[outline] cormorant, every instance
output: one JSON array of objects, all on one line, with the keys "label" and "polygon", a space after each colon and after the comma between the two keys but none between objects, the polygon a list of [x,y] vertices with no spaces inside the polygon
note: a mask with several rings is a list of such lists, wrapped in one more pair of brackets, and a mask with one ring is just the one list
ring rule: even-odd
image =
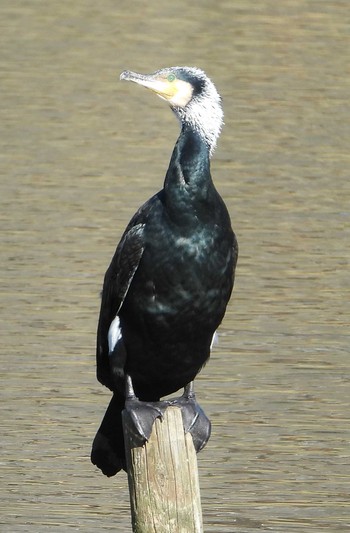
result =
[{"label": "cormorant", "polygon": [[[97,379],[114,393],[93,443],[91,459],[108,477],[125,467],[125,459],[121,412],[130,398],[147,402],[144,412],[162,397],[185,387],[185,392],[180,402],[191,402],[194,398],[192,382],[209,357],[212,340],[224,316],[233,286],[238,249],[227,209],[211,178],[210,162],[223,122],[221,99],[214,85],[201,69],[186,67],[173,67],[159,70],[147,76],[124,70],[119,79],[134,82],[150,89],[168,103],[180,122],[181,131],[174,148],[162,190],[149,199],[135,214],[126,228],[105,276],[97,335]],[[147,413],[144,426],[142,409],[136,424],[141,435],[147,436]],[[209,438],[210,429],[207,425],[195,446],[199,450]],[[187,426],[193,425],[197,418],[206,417],[196,403],[195,414]],[[156,406],[151,421],[161,413]]]}]

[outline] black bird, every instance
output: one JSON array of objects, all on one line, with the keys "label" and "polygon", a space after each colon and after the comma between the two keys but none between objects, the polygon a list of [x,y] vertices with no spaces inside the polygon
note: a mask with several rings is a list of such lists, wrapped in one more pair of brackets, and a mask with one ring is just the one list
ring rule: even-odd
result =
[{"label": "black bird", "polygon": [[[181,132],[174,148],[162,190],[149,199],[135,214],[126,228],[105,276],[97,336],[97,376],[99,381],[113,391],[113,396],[93,444],[91,459],[108,477],[125,467],[124,447],[121,414],[125,404],[125,398],[135,397],[145,402],[153,402],[184,387],[186,392],[182,398],[184,403],[194,399],[192,382],[209,357],[212,340],[224,316],[233,286],[238,247],[226,206],[214,186],[210,171],[210,160],[223,124],[221,99],[214,85],[201,69],[187,67],[174,67],[159,70],[149,76],[127,71],[122,72],[120,79],[134,82],[148,88],[167,101],[180,122]],[[141,434],[145,435],[142,413],[136,423]],[[196,447],[201,448],[209,437],[208,433]],[[156,406],[152,419],[161,414]],[[197,415],[202,413],[198,405]]]}]

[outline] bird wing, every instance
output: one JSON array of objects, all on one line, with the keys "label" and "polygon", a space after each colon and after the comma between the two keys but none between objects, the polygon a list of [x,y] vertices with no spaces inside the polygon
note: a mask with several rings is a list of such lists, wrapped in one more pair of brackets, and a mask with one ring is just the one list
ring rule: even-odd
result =
[{"label": "bird wing", "polygon": [[100,313],[97,336],[97,362],[102,357],[108,355],[108,331],[111,323],[118,313],[123,303],[144,251],[144,240],[143,238],[145,223],[140,223],[127,228],[117,248],[110,265],[105,275],[102,296]]},{"label": "bird wing", "polygon": [[109,299],[109,307],[111,307],[111,317],[113,318],[119,312],[142,256],[144,249],[144,233],[145,223],[139,223],[129,227],[123,236],[105,276],[104,291]]},{"label": "bird wing", "polygon": [[97,364],[97,376],[99,381],[107,386],[110,386],[110,374],[109,355],[108,334],[110,326],[121,308],[138,267],[140,263],[145,246],[145,229],[148,217],[153,208],[158,205],[162,194],[158,193],[143,205],[134,215],[128,225],[122,237],[113,257],[110,265],[105,275],[103,287],[99,320],[97,334],[96,360]]}]

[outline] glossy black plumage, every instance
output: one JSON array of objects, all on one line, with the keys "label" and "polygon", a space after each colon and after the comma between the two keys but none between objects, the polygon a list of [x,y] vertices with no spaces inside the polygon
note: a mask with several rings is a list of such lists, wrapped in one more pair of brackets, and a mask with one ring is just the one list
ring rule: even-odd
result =
[{"label": "glossy black plumage", "polygon": [[[115,392],[93,445],[92,460],[107,475],[113,475],[122,467],[124,459],[121,413],[124,403],[125,372],[131,376],[135,391],[140,400],[154,401],[183,387],[194,379],[209,357],[212,338],[223,318],[232,289],[237,255],[237,245],[225,204],[214,187],[210,172],[210,159],[211,145],[202,133],[186,117],[186,105],[180,108],[169,103],[181,122],[181,132],[173,152],[162,190],[145,203],[132,218],[124,233],[105,276],[97,338],[97,374],[99,381]],[[174,69],[177,78],[193,86],[192,100],[203,97],[202,91],[207,79],[202,71],[178,67]],[[108,341],[108,331],[117,314],[122,334],[111,353]]]}]

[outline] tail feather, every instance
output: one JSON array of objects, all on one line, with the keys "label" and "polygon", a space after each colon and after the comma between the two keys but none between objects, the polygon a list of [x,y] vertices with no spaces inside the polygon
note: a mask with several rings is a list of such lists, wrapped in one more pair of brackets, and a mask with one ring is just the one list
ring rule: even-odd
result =
[{"label": "tail feather", "polygon": [[122,420],[121,414],[124,407],[125,400],[121,395],[114,393],[98,431],[94,439],[92,447],[91,458],[92,463],[98,467],[106,476],[110,477],[114,475],[122,469],[126,470],[126,466]]}]

